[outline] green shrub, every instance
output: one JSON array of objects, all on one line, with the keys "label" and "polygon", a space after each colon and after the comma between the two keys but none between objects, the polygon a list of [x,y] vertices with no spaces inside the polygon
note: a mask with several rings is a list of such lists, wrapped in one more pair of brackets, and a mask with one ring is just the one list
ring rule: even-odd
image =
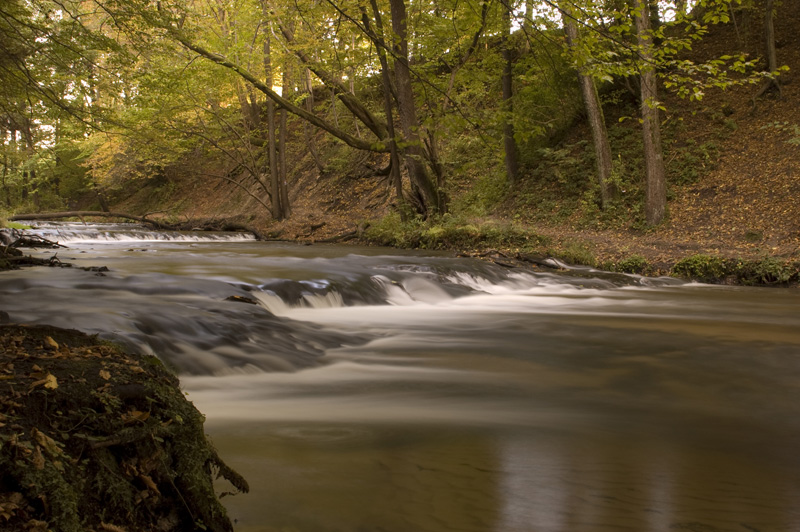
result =
[{"label": "green shrub", "polygon": [[464,218],[448,214],[426,221],[416,218],[403,222],[399,213],[394,212],[375,222],[366,230],[365,237],[370,241],[378,244],[404,248],[417,247],[425,249],[462,249],[499,247],[504,248],[533,249],[546,242],[545,238],[535,233],[529,232],[511,224],[479,224]]},{"label": "green shrub", "polygon": [[718,282],[723,279],[731,273],[731,269],[727,261],[720,257],[698,254],[681,260],[674,265],[672,269],[672,274],[676,276],[697,280],[703,282]]},{"label": "green shrub", "polygon": [[642,255],[633,255],[625,259],[621,260],[614,265],[614,268],[616,272],[644,275],[649,269],[649,263]]},{"label": "green shrub", "polygon": [[798,264],[792,264],[772,257],[768,257],[757,261],[750,261],[739,264],[738,269],[737,276],[742,284],[759,285],[764,285],[787,284],[793,279],[797,279],[799,274],[798,269]]}]

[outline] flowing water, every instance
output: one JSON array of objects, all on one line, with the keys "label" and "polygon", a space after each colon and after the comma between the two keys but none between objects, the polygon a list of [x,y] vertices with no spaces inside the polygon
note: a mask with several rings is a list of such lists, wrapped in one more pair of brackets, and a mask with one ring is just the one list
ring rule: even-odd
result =
[{"label": "flowing water", "polygon": [[142,352],[155,353],[177,370],[189,398],[207,417],[207,430],[225,460],[249,479],[252,493],[224,499],[239,532],[271,531],[438,532],[725,531],[800,532],[800,294],[795,290],[718,287],[581,270],[555,274],[507,268],[446,255],[367,248],[264,243],[229,234],[156,234],[129,225],[48,224],[37,232],[68,245],[57,257],[76,266],[108,266],[109,272],[46,268],[0,273],[0,307],[15,321],[77,328],[121,341]]}]

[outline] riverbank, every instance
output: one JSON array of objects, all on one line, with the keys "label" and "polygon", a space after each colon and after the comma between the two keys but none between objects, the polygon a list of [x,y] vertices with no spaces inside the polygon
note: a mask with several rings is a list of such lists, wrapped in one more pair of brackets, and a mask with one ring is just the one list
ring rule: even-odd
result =
[{"label": "riverbank", "polygon": [[224,464],[203,433],[204,418],[182,394],[177,378],[156,358],[135,356],[81,332],[48,327],[5,324],[0,325],[0,492],[0,531],[81,531],[110,532],[211,530],[218,532],[232,531],[232,526],[214,491],[213,477],[223,477],[233,484],[235,491],[247,491],[247,482]]}]

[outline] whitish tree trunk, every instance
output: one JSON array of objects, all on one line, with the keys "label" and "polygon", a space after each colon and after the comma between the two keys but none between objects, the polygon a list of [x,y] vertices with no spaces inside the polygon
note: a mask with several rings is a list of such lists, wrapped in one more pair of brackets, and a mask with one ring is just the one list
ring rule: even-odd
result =
[{"label": "whitish tree trunk", "polygon": [[[610,181],[612,168],[612,162],[611,149],[603,112],[596,85],[593,78],[578,68],[578,76],[588,120],[590,125],[596,161],[597,176],[601,194],[601,204],[604,209],[616,193]],[[574,47],[578,38],[578,29],[574,19],[566,15],[564,19],[565,29],[570,47]]]},{"label": "whitish tree trunk", "polygon": [[645,207],[646,221],[652,225],[660,223],[664,218],[666,207],[666,182],[661,143],[656,74],[653,64],[653,51],[647,0],[636,0],[635,17],[638,44],[640,49],[641,64],[640,68],[641,76],[641,112],[643,124],[643,140],[645,160],[646,182],[646,196]]}]

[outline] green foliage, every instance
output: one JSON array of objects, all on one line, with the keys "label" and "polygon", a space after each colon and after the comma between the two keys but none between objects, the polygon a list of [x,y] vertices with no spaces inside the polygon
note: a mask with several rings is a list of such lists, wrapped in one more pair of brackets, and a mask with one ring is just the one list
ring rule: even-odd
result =
[{"label": "green foliage", "polygon": [[0,228],[5,228],[23,230],[32,228],[31,226],[17,222],[10,222],[4,219],[0,218]]},{"label": "green foliage", "polygon": [[477,248],[482,249],[494,247],[524,249],[537,249],[548,240],[537,234],[518,227],[512,224],[478,223],[447,214],[438,218],[425,221],[419,218],[403,221],[396,211],[373,223],[366,231],[365,237],[373,243],[403,248],[444,249],[455,249],[460,250]]},{"label": "green foliage", "polygon": [[747,285],[785,285],[792,282],[800,282],[800,263],[783,260],[772,257],[767,257],[757,260],[727,259],[705,255],[696,255],[682,260],[675,264],[672,270],[673,275],[710,283],[719,283],[731,280]]},{"label": "green foliage", "polygon": [[557,248],[551,249],[548,253],[570,264],[577,265],[581,265],[594,267],[598,264],[597,259],[591,247],[588,243],[580,241],[568,241]]},{"label": "green foliage", "polygon": [[491,213],[507,196],[509,189],[503,166],[498,165],[492,167],[486,167],[486,171],[475,178],[464,192],[453,199],[451,210],[457,215],[469,217],[482,217]]},{"label": "green foliage", "polygon": [[618,272],[625,273],[643,275],[647,273],[650,268],[650,264],[643,256],[635,254],[619,261],[613,265],[613,270]]},{"label": "green foliage", "polygon": [[773,257],[767,257],[757,261],[745,261],[737,264],[737,276],[742,284],[759,285],[781,285],[800,280],[800,264],[783,261]]},{"label": "green foliage", "polygon": [[761,129],[767,130],[772,129],[789,135],[789,138],[784,142],[796,146],[800,145],[800,125],[796,123],[791,123],[787,121],[775,121],[765,125]]},{"label": "green foliage", "polygon": [[729,274],[731,270],[727,260],[720,257],[699,254],[688,257],[677,262],[672,269],[672,274],[678,276],[697,280],[703,282],[718,282]]},{"label": "green foliage", "polygon": [[673,144],[670,150],[671,156],[666,165],[667,175],[671,184],[684,185],[695,183],[704,175],[715,168],[718,160],[719,146],[715,141],[708,141],[698,145],[693,139],[685,139],[683,146],[677,146]]}]

